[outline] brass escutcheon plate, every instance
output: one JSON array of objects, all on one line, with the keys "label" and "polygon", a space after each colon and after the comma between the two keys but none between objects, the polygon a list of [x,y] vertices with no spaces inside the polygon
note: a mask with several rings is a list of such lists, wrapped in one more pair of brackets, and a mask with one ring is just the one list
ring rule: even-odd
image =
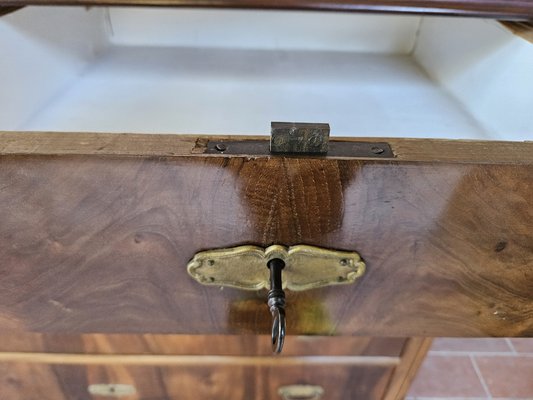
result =
[{"label": "brass escutcheon plate", "polygon": [[300,291],[332,285],[347,284],[354,282],[365,273],[365,264],[357,252],[338,251],[305,245],[297,245],[289,247],[278,245],[272,245],[265,249],[257,246],[243,246],[198,252],[188,264],[188,273],[202,285],[227,286],[247,290],[258,290],[269,287],[269,271],[266,263],[273,258],[280,258],[284,260],[286,265],[283,271],[283,288],[295,291]]}]

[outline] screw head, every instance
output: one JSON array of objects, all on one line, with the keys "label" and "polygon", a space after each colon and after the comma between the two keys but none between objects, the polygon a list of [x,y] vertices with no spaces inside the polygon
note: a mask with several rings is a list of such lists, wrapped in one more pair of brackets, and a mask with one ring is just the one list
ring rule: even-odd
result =
[{"label": "screw head", "polygon": [[215,145],[215,149],[218,151],[222,152],[226,150],[227,148],[227,146],[226,145],[222,143],[219,143]]}]

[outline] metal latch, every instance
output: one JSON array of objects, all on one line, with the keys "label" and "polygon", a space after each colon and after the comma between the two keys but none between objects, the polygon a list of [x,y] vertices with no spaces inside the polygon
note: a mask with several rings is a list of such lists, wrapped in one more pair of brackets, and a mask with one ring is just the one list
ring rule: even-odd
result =
[{"label": "metal latch", "polygon": [[317,154],[327,154],[329,145],[330,126],[326,123],[307,123],[271,122],[270,153],[284,153],[289,154],[294,153]]},{"label": "metal latch", "polygon": [[205,154],[210,154],[252,156],[272,155],[317,156],[323,156],[357,158],[395,158],[394,154],[388,142],[378,142],[360,141],[348,139],[338,139],[330,140],[330,124],[321,123],[271,122],[271,140],[212,140],[207,143]]}]

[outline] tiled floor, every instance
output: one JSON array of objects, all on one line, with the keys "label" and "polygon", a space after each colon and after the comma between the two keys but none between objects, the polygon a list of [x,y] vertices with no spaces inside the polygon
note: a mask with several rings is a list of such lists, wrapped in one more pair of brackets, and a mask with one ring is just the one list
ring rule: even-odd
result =
[{"label": "tiled floor", "polygon": [[442,338],[434,340],[432,347],[413,384],[406,400],[484,400],[488,399],[507,400],[515,399],[526,400],[533,400],[533,339],[455,339]]}]

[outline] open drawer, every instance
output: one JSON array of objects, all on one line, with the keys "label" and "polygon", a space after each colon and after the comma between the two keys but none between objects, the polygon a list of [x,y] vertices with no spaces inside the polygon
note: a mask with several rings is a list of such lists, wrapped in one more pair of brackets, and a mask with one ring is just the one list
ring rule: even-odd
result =
[{"label": "open drawer", "polygon": [[[198,251],[250,244],[261,246],[306,244],[324,248],[358,252],[367,263],[367,272],[357,283],[288,294],[289,334],[412,336],[528,336],[533,335],[533,143],[525,141],[533,136],[533,44],[492,20],[302,12],[119,8],[28,7],[0,18],[1,79],[0,138],[0,326],[1,332],[243,334],[268,332],[270,324],[263,293],[199,285],[187,273],[186,264]],[[210,140],[264,140],[271,120],[330,123],[336,142],[387,142],[392,152],[389,157],[315,156],[288,157],[259,154],[206,154]]]},{"label": "open drawer", "polygon": [[271,121],[328,122],[333,136],[524,140],[533,139],[533,44],[514,34],[498,21],[478,19],[290,11],[130,8],[30,7],[0,18],[1,79],[0,104],[0,130],[39,131],[224,134],[267,135]]}]

